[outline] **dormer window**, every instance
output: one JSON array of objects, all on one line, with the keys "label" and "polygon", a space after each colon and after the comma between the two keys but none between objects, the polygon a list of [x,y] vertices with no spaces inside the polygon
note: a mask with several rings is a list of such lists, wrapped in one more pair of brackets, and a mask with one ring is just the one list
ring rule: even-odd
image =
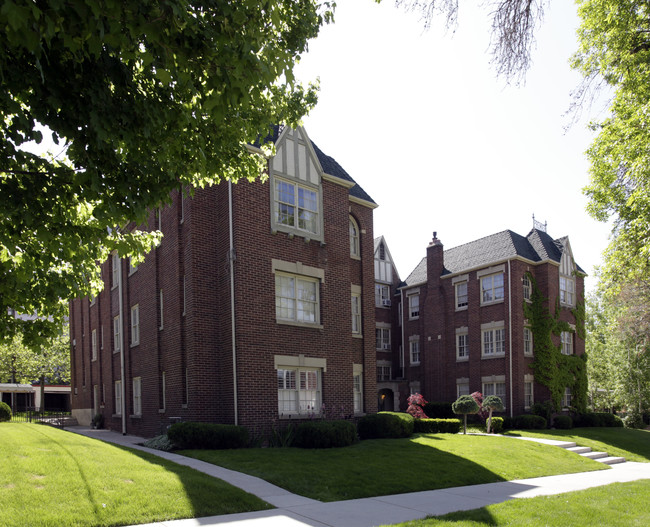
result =
[{"label": "dormer window", "polygon": [[275,182],[275,220],[278,225],[286,226],[303,232],[317,235],[319,232],[319,201],[317,189],[311,189],[301,185],[277,178]]}]

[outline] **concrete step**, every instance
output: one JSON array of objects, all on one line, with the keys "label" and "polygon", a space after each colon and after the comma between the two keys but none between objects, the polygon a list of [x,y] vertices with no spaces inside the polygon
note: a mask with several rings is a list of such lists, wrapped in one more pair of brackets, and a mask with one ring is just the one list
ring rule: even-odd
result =
[{"label": "concrete step", "polygon": [[591,451],[586,453],[580,454],[584,457],[586,457],[592,459],[597,460],[608,457],[608,454],[605,452],[597,452]]},{"label": "concrete step", "polygon": [[583,447],[573,446],[575,447],[570,447],[566,449],[566,450],[574,453],[583,455],[591,452],[592,451],[590,447]]},{"label": "concrete step", "polygon": [[615,464],[621,463],[625,463],[626,461],[624,457],[608,456],[604,457],[595,459],[602,463],[610,465]]}]

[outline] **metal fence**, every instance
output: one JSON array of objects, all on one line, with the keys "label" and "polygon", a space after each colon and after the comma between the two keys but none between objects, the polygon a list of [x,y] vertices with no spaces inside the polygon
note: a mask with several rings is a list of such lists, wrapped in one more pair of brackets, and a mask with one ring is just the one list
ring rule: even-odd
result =
[{"label": "metal fence", "polygon": [[76,421],[72,416],[70,412],[43,411],[43,412],[35,408],[27,408],[27,409],[13,413],[11,421],[14,422],[39,423],[61,428],[75,424],[76,424]]}]

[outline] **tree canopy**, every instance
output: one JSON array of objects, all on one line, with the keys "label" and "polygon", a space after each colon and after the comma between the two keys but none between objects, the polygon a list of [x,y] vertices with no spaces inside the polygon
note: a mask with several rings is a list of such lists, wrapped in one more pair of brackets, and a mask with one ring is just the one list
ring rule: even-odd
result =
[{"label": "tree canopy", "polygon": [[[124,254],[144,254],[158,241],[157,233],[126,229],[130,223],[142,224],[148,210],[169,199],[170,191],[181,186],[195,187],[260,176],[264,160],[246,148],[278,123],[295,125],[316,102],[316,87],[296,84],[292,71],[308,42],[332,16],[332,4],[315,0],[213,0],[208,2],[171,0],[57,0],[25,3],[6,0],[0,9],[0,115],[0,338],[9,339],[20,332],[34,346],[56,332],[67,310],[66,299],[96,292],[101,284],[98,265],[113,249]],[[28,145],[52,140],[51,153],[35,153]],[[39,317],[26,320],[12,316],[10,310]]]}]

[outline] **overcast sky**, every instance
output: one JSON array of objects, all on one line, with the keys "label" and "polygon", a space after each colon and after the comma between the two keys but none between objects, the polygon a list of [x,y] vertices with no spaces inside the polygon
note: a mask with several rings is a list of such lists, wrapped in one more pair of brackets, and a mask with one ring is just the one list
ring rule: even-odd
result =
[{"label": "overcast sky", "polygon": [[[461,2],[457,31],[445,32],[442,22],[425,32],[417,16],[395,8],[391,0],[378,5],[372,0],[339,0],[334,24],[325,27],[297,68],[298,77],[305,82],[320,77],[321,89],[318,106],[304,121],[308,135],[327,154],[334,157],[379,205],[374,214],[374,235],[384,235],[402,280],[406,278],[424,255],[434,230],[447,249],[508,229],[524,236],[532,229],[532,215],[549,225],[547,231],[554,239],[568,234],[576,261],[588,273],[587,288],[594,288],[593,265],[599,265],[608,240],[609,227],[592,219],[585,210],[587,200],[581,190],[589,182],[588,165],[584,153],[592,140],[585,118],[566,130],[572,90],[578,86],[581,77],[569,67],[569,57],[577,48],[576,31],[578,20],[574,4],[566,0],[554,0],[546,11],[524,87],[508,86],[503,79],[497,79],[489,57],[489,22],[485,11],[469,2]],[[594,107],[588,116],[598,117]]]}]

